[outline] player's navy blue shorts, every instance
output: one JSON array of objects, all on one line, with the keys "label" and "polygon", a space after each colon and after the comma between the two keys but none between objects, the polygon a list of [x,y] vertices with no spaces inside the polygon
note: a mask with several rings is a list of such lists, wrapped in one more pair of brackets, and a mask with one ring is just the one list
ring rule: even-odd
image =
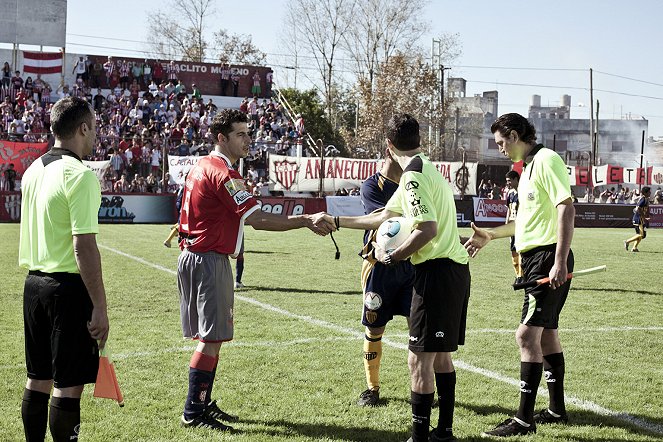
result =
[{"label": "player's navy blue shorts", "polygon": [[[558,329],[559,316],[569,293],[571,281],[570,280],[554,291],[546,284],[525,290],[524,301],[522,310],[521,323],[527,325],[543,327],[547,329]],[[548,277],[555,260],[556,244],[543,246],[521,253],[523,274],[526,281],[530,281]],[[567,260],[567,270],[570,274],[574,268],[574,254],[570,250]]]},{"label": "player's navy blue shorts", "polygon": [[53,379],[56,388],[66,388],[95,382],[98,370],[99,356],[97,341],[91,338],[86,324],[90,320],[93,307],[90,297],[80,275],[69,273],[44,273],[37,271],[30,271],[26,278],[24,288],[24,323],[27,373],[29,379],[42,380]]},{"label": "player's navy blue shorts", "polygon": [[412,297],[412,290],[414,278],[414,269],[410,261],[402,261],[393,266],[388,267],[378,262],[374,264],[364,259],[362,267],[362,281],[364,288],[364,298],[362,316],[362,325],[370,327],[383,327],[396,315],[409,316]]},{"label": "player's navy blue shorts", "polygon": [[448,258],[439,258],[423,262],[415,266],[415,279],[410,318],[409,337],[409,350],[416,352],[452,352],[457,350],[459,345],[463,345],[465,341],[466,320],[470,291],[471,277],[468,264],[459,264]]}]

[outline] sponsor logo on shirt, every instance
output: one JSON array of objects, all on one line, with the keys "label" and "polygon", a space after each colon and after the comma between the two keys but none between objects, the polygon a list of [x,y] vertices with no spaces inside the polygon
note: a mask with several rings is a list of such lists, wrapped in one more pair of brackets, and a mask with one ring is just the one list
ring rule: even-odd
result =
[{"label": "sponsor logo on shirt", "polygon": [[443,331],[439,331],[435,333],[435,337],[438,338],[442,338],[444,337],[444,333]]},{"label": "sponsor logo on shirt", "polygon": [[408,181],[405,186],[405,190],[410,191],[408,190],[416,189],[419,187],[419,183],[415,181]]},{"label": "sponsor logo on shirt", "polygon": [[417,205],[411,209],[411,217],[416,217],[420,215],[421,214],[425,214],[429,213],[429,211],[426,205]]},{"label": "sponsor logo on shirt", "polygon": [[239,191],[233,195],[233,198],[237,205],[241,205],[242,204],[252,197],[251,193],[245,190],[241,190],[243,191]]}]

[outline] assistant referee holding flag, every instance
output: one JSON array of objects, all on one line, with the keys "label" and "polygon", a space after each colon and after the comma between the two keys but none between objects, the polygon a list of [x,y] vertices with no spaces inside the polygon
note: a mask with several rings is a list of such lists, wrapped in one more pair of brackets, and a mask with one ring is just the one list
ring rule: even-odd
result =
[{"label": "assistant referee holding flag", "polygon": [[[522,256],[522,269],[526,282],[549,276],[551,283],[526,290],[521,321],[516,333],[521,358],[520,405],[515,416],[506,420],[493,429],[485,432],[483,436],[508,437],[536,432],[536,424],[566,422],[567,418],[564,401],[563,383],[565,368],[563,353],[558,334],[558,320],[570,288],[567,274],[573,271],[574,259],[570,247],[573,234],[575,212],[565,163],[557,153],[536,142],[536,132],[534,126],[524,117],[514,112],[498,117],[490,129],[501,152],[515,162],[524,160],[524,166],[518,185],[519,206],[515,221],[492,229],[480,229],[473,225],[474,233],[465,245],[472,257],[492,239],[515,236],[515,248]],[[544,369],[550,395],[549,407],[534,416],[534,410],[537,391]]]},{"label": "assistant referee holding flag", "polygon": [[[96,134],[94,112],[84,99],[70,97],[59,100],[51,110],[51,128],[56,140],[53,148],[32,163],[23,175],[19,255],[19,266],[29,269],[24,288],[24,324],[27,374],[28,378],[23,398],[22,417],[27,441],[43,441],[48,423],[54,442],[77,440],[80,428],[80,398],[85,384],[95,383],[99,361],[97,340],[105,343],[109,328],[100,257],[96,242],[98,227],[98,212],[101,201],[100,184],[95,174],[82,163],[81,158],[91,153]],[[47,408],[53,385],[53,396],[50,402],[50,416]]]}]

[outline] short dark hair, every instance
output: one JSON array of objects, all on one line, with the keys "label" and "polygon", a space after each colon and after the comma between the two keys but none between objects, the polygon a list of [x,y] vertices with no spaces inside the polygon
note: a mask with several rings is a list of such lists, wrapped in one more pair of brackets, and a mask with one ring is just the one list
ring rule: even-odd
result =
[{"label": "short dark hair", "polygon": [[51,113],[51,129],[56,138],[63,140],[71,139],[75,134],[80,125],[84,122],[91,126],[94,115],[91,106],[86,100],[76,97],[66,97],[57,101],[53,107]]},{"label": "short dark hair", "polygon": [[641,191],[641,195],[643,193],[650,193],[651,189],[649,186],[644,186],[646,187],[642,187]]},{"label": "short dark hair", "polygon": [[520,175],[517,171],[513,170],[510,170],[504,177],[513,180],[519,180],[520,176]]},{"label": "short dark hair", "polygon": [[408,114],[395,114],[388,120],[386,135],[388,140],[400,151],[406,151],[413,150],[420,147],[420,141],[419,124],[415,118]]},{"label": "short dark hair", "polygon": [[508,113],[499,117],[491,126],[491,134],[499,131],[503,136],[508,136],[512,130],[516,132],[521,140],[526,143],[533,143],[536,139],[536,130],[532,124],[526,118],[519,114],[515,113]]},{"label": "short dark hair", "polygon": [[248,118],[246,114],[236,109],[224,109],[217,114],[213,119],[210,128],[215,141],[218,139],[218,134],[220,133],[227,137],[232,130],[232,125],[235,123],[248,123]]}]

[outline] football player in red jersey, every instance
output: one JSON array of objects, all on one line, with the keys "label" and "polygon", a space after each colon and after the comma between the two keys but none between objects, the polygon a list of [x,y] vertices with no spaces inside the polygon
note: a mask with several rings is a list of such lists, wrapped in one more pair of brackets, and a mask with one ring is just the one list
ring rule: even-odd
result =
[{"label": "football player in red jersey", "polygon": [[184,337],[200,340],[190,362],[188,394],[181,419],[183,426],[207,428],[224,431],[233,429],[218,420],[233,421],[237,418],[220,410],[215,401],[211,401],[211,393],[222,343],[232,340],[234,329],[233,324],[234,302],[233,277],[229,257],[239,255],[242,243],[244,223],[261,230],[281,231],[306,227],[323,236],[334,229],[334,225],[314,216],[300,215],[286,217],[262,212],[258,203],[246,188],[242,177],[231,165],[248,155],[251,139],[247,125],[247,115],[237,110],[227,109],[218,113],[210,127],[216,143],[215,150],[201,159],[190,171],[185,182],[179,224],[181,254],[178,260],[178,280],[181,320]]}]

